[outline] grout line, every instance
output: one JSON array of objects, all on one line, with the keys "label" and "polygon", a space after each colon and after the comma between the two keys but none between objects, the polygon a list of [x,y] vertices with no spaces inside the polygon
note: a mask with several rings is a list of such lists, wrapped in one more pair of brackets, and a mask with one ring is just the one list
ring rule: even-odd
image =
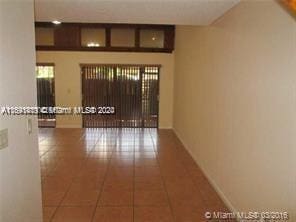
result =
[{"label": "grout line", "polygon": [[[44,207],[55,207],[55,209],[53,213],[49,219],[49,222],[51,222],[53,219],[56,213],[58,208],[60,207],[58,206],[43,206],[43,201],[42,204],[42,211]],[[42,187],[42,179],[41,181],[41,196],[43,200]],[[57,163],[55,163],[54,171],[57,167]],[[47,173],[46,172],[46,177],[49,177]],[[40,155],[39,161],[41,160],[41,156]],[[53,148],[50,148],[47,152],[51,149]],[[43,216],[43,211],[42,214]],[[39,149],[39,146],[38,147]]]},{"label": "grout line", "polygon": [[[92,217],[91,221],[94,222],[94,220],[97,209],[98,208],[100,199],[103,192],[104,185],[106,180],[107,176],[109,170],[112,157],[114,153],[112,150],[111,158],[108,159],[108,162],[106,172],[103,178],[103,180],[100,191],[98,195],[98,196],[95,207]],[[104,132],[103,131],[101,135],[104,135],[104,134],[107,135],[109,135]]]},{"label": "grout line", "polygon": [[[158,153],[156,147],[157,149],[156,145],[157,146],[151,134],[151,130],[150,132],[149,131],[150,135],[150,136],[154,145],[155,152],[156,154],[156,158],[160,172],[161,177],[164,188],[166,194],[169,207],[174,221],[176,222],[176,220],[172,205],[170,200],[169,196],[165,182],[164,177],[162,173],[159,161]],[[157,132],[157,138],[159,135],[157,130]]]},{"label": "grout line", "polygon": [[[52,214],[52,219],[50,220],[51,222],[54,217],[57,211],[60,207],[65,207],[61,205],[68,193],[69,192],[72,185],[74,181],[75,177],[75,175],[71,180],[70,184],[67,190],[63,196],[56,209],[53,215]],[[83,163],[80,168],[81,169],[83,165]],[[86,161],[86,157],[85,160],[83,161]]]},{"label": "grout line", "polygon": [[134,157],[133,162],[133,217],[132,221],[134,222],[135,220],[135,134],[133,135],[134,137],[134,142],[133,147],[134,145],[133,149],[134,147],[133,155],[133,159]]},{"label": "grout line", "polygon": [[[49,222],[51,222],[53,219],[57,211],[58,207],[59,206],[55,206],[55,208],[54,212],[51,216],[49,220]],[[43,210],[43,207],[42,208]]]},{"label": "grout line", "polygon": [[[57,212],[60,207],[65,207],[60,205],[62,204],[62,203],[69,191],[73,182],[76,177],[77,176],[73,176],[73,177],[67,190],[63,196],[61,200],[58,205],[57,205],[55,210],[49,221],[52,222],[52,221],[54,218]],[[83,163],[85,163],[87,161],[87,157],[82,158],[84,159],[79,170],[77,172],[82,169],[83,165]],[[84,134],[85,136],[85,132],[84,130]],[[100,139],[101,134],[99,137]],[[56,167],[57,169],[57,166]]]},{"label": "grout line", "polygon": [[[113,150],[109,153],[111,153],[110,158],[106,158],[107,162],[107,168],[104,175],[102,179],[101,189],[97,190],[99,194],[98,195],[97,200],[95,205],[62,205],[62,203],[65,199],[74,181],[77,177],[78,173],[83,167],[85,165],[86,161],[90,159],[89,152],[94,151],[95,147],[102,137],[105,135],[108,140],[110,134],[111,139],[116,141],[114,146],[118,146],[118,142],[117,139],[119,135],[122,137],[122,129],[116,129],[117,137],[113,135],[113,132],[105,131],[101,131],[97,134],[95,134],[99,137],[95,140],[95,138],[90,138],[91,141],[94,141],[91,146],[89,144],[88,147],[92,147],[88,151],[88,155],[86,155],[82,158],[79,158],[82,160],[80,168],[77,170],[77,174],[74,174],[70,181],[70,184],[58,205],[54,206],[56,208],[50,219],[51,222],[56,215],[57,212],[60,207],[66,207],[91,206],[95,207],[92,217],[91,221],[94,221],[96,211],[99,206],[99,202],[102,195],[105,182],[111,166],[111,161],[114,157],[117,152],[124,152],[117,150]],[[136,153],[143,151],[138,147],[144,147],[143,141],[138,143],[136,151],[136,140],[143,140],[143,135],[147,133],[148,139],[149,137],[152,143],[153,151],[146,151],[149,152],[154,152],[157,163],[157,168],[158,166],[161,173],[160,166],[158,159],[157,154],[155,147],[156,146],[154,141],[150,130],[146,132],[142,131],[136,134],[134,130],[132,135],[131,133],[133,144],[133,150],[126,153],[132,153],[133,159],[133,190],[132,188],[133,201],[132,205],[102,205],[102,207],[132,207],[133,211],[133,222],[135,219],[135,207],[153,206],[154,207],[165,206],[169,206],[167,204],[159,205],[151,204],[153,205],[135,205],[135,187],[136,179],[135,181],[136,175]],[[166,192],[167,196],[168,203],[170,206],[170,202],[169,200],[167,191],[164,182],[163,175],[161,174],[162,185]],[[83,134],[80,138],[86,138],[86,133],[85,130]],[[57,169],[57,163],[55,163],[56,167]],[[126,145],[127,147],[132,145]],[[45,207],[51,207],[50,205]],[[171,205],[171,210],[172,211]]]}]

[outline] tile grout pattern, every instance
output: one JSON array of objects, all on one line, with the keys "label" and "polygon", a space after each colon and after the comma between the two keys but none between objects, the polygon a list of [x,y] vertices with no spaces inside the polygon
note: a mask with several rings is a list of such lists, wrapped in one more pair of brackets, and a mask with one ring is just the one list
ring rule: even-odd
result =
[{"label": "tile grout pattern", "polygon": [[229,212],[194,161],[177,138],[172,130],[142,129],[39,129],[39,147],[41,167],[44,222],[166,222],[199,222],[207,221],[204,216],[205,212]]},{"label": "tile grout pattern", "polygon": [[[173,216],[174,217],[172,205],[171,204],[169,200],[169,206],[171,213]],[[160,170],[160,173],[162,178],[162,182],[163,186],[165,186],[164,182],[164,178],[161,172],[161,168]],[[154,139],[151,135],[151,137],[153,141],[154,147],[157,147],[157,143],[156,145]],[[158,157],[156,155],[156,159],[159,166],[160,165]],[[169,199],[169,195],[166,189],[165,188],[167,198]],[[156,152],[156,149],[155,150]]]}]

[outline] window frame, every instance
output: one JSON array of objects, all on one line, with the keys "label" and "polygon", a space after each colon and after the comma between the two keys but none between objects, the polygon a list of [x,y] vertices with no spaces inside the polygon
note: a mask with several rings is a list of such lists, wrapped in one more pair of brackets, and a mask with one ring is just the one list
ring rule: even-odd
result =
[{"label": "window frame", "polygon": [[[122,52],[151,52],[168,53],[172,53],[174,49],[175,29],[175,25],[161,25],[139,24],[122,24],[90,23],[64,23],[57,25],[53,24],[50,22],[35,22],[35,27],[50,27],[54,28],[54,33],[60,33],[61,29],[63,31],[71,28],[76,31],[75,35],[71,35],[72,39],[69,40],[69,42],[75,42],[75,44],[60,44],[68,41],[64,39],[68,37],[59,35],[58,37],[54,34],[54,45],[52,46],[36,45],[36,50],[39,51],[99,51]],[[92,47],[82,46],[81,41],[81,28],[101,28],[105,29],[105,47]],[[135,29],[135,47],[125,47],[111,46],[111,28],[130,29]],[[140,30],[144,30],[160,30],[164,31],[164,47],[160,48],[152,47],[153,48],[145,47],[140,47]]]}]

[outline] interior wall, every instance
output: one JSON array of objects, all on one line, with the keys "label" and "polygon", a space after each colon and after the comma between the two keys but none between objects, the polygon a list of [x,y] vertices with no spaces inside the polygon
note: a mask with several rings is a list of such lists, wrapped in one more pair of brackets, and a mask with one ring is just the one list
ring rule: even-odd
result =
[{"label": "interior wall", "polygon": [[[161,64],[162,66],[160,72],[160,93],[159,116],[159,128],[172,128],[173,102],[173,96],[174,60],[174,54],[156,53],[132,53],[96,52],[63,52],[37,51],[37,62],[50,62],[55,64],[55,86],[56,106],[81,106],[81,81],[80,64],[84,63],[119,64]],[[82,127],[82,120],[81,116],[72,116],[69,115],[65,116],[57,116],[57,127]]]},{"label": "interior wall", "polygon": [[296,160],[296,136],[295,94],[296,86],[295,64],[296,58],[296,21],[275,1],[251,1],[247,0],[240,3],[212,25],[208,27],[190,27],[178,26],[176,31],[175,72],[174,129],[187,148],[226,202],[233,210],[246,211],[289,211],[291,217],[295,217],[296,205]]},{"label": "interior wall", "polygon": [[[27,116],[4,116],[0,115],[0,130],[8,128],[8,147],[4,149],[0,150],[0,222],[38,222],[42,221],[41,188],[37,132],[37,121],[36,117],[32,117],[33,127],[32,135],[27,133]],[[33,1],[0,1],[0,106],[36,106],[36,81],[34,73],[35,66],[34,23],[34,12]]]}]

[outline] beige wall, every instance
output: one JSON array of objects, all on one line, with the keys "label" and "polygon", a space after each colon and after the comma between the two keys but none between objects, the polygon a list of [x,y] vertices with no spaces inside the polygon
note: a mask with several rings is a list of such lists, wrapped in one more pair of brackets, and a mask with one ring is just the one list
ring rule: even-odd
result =
[{"label": "beige wall", "polygon": [[[160,73],[160,93],[159,128],[172,128],[173,90],[174,64],[174,54],[152,53],[133,53],[89,52],[40,52],[37,53],[37,62],[51,62],[55,63],[55,73],[56,95],[56,104],[59,106],[81,106],[81,77],[79,64],[84,63],[91,63],[140,64],[161,64],[162,66]],[[81,116],[58,116],[57,121],[57,127],[81,127],[82,123]]]},{"label": "beige wall", "polygon": [[[42,221],[40,168],[37,141],[37,120],[35,116],[33,119],[33,133],[29,135],[27,132],[27,118],[24,116],[0,116],[0,130],[8,128],[9,138],[9,147],[0,151],[0,222],[38,222]],[[34,34],[34,12],[33,1],[0,1],[0,106],[36,106],[36,81],[34,73],[35,65]]]},{"label": "beige wall", "polygon": [[296,111],[296,74],[295,70],[296,58],[296,21],[274,1],[243,1],[213,25],[209,27],[177,27],[176,39],[175,62],[176,69],[175,74],[174,128],[183,142],[229,205],[241,211],[256,210],[264,211],[269,210],[288,210],[295,215],[296,207]]}]

